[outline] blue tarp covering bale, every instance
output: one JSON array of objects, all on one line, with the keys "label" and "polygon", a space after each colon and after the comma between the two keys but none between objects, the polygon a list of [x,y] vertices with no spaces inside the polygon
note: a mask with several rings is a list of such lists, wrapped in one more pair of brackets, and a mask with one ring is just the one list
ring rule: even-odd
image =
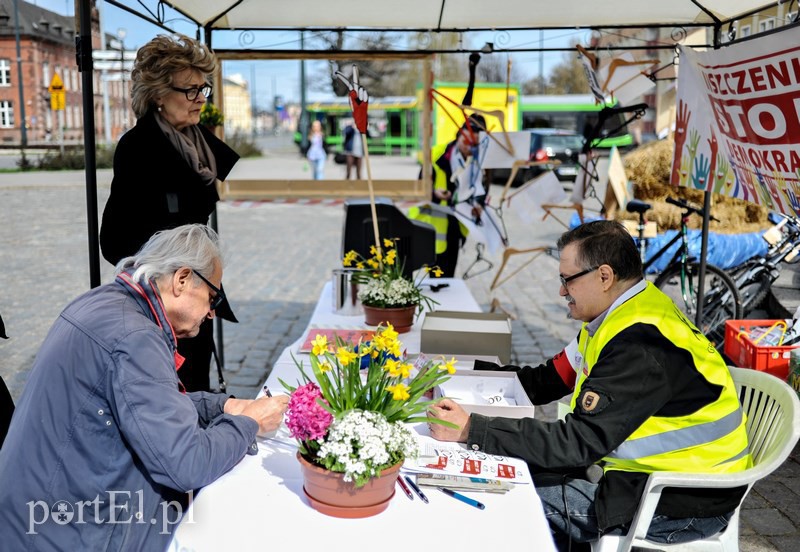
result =
[{"label": "blue tarp covering bale", "polygon": [[[708,238],[708,251],[707,262],[723,269],[732,268],[755,256],[762,256],[766,254],[768,249],[768,244],[762,237],[763,232],[759,232],[739,234],[719,234],[710,232]],[[677,234],[680,230],[671,230],[647,240],[647,261]],[[681,244],[679,239],[648,268],[647,273],[657,273],[663,271]],[[701,230],[688,230],[690,255],[700,259],[702,234]],[[580,224],[580,220],[576,213],[571,219],[570,225],[571,229]],[[587,217],[584,222],[590,222]],[[600,220],[598,217],[590,220]]]}]

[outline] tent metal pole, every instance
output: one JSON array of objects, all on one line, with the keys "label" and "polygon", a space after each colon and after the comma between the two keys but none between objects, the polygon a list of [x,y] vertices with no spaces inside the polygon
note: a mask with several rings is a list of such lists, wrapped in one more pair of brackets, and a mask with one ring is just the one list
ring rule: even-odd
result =
[{"label": "tent metal pole", "polygon": [[[708,250],[708,240],[711,200],[711,194],[706,187],[704,194],[704,210],[701,237],[701,251],[699,267],[697,301],[695,325],[702,330],[703,308],[705,280]],[[720,35],[722,25],[720,21],[716,21],[713,27],[713,43],[715,51],[720,48]]]},{"label": "tent metal pole", "polygon": [[93,75],[91,13],[90,0],[79,0],[78,24],[79,34],[76,40],[76,59],[79,71],[81,72],[82,86],[84,145],[86,184],[87,216],[89,253],[90,285],[94,288],[100,285],[99,225],[98,220],[96,163]]},{"label": "tent metal pole", "polygon": [[[218,364],[224,372],[225,362],[223,334],[223,320],[219,317],[214,317],[214,329]],[[212,29],[210,25],[204,26],[204,38],[206,46],[211,50],[212,48]],[[218,216],[216,206],[210,217],[210,226],[217,232],[219,232],[218,223]],[[222,87],[219,87],[218,93],[222,96]],[[222,69],[220,65],[217,69],[221,74]],[[214,100],[213,94],[210,101]]]}]

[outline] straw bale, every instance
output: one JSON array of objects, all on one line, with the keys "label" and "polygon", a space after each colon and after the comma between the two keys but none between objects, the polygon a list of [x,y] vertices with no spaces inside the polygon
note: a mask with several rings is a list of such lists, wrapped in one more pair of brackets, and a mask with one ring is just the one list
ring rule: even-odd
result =
[{"label": "straw bale", "polygon": [[[623,161],[628,179],[633,183],[633,191],[634,197],[652,204],[653,208],[646,213],[646,219],[657,222],[659,231],[680,228],[680,217],[681,209],[665,202],[667,197],[679,197],[699,208],[703,205],[703,192],[694,189],[682,187],[674,187],[669,184],[674,145],[671,139],[649,142],[623,156]],[[761,206],[739,199],[715,194],[711,194],[711,214],[720,221],[710,221],[709,231],[728,234],[754,232],[769,228],[771,224],[767,217],[769,210]],[[608,213],[609,218],[637,220],[638,215],[626,212],[623,208]],[[696,215],[690,217],[689,228],[702,228],[702,219]]]}]

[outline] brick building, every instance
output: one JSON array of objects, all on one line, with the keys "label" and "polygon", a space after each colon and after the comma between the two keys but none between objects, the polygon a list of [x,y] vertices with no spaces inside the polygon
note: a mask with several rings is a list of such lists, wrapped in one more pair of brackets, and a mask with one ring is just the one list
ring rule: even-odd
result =
[{"label": "brick building", "polygon": [[[80,143],[83,139],[83,106],[81,74],[77,68],[75,51],[76,21],[74,17],[64,16],[20,0],[18,6],[22,82],[28,143],[32,145],[58,142],[59,136],[58,129],[61,121],[65,143]],[[21,143],[21,120],[19,74],[17,63],[14,0],[0,0],[0,145],[16,145]],[[49,84],[56,73],[63,80],[66,96],[66,107],[61,113],[51,110]],[[104,134],[100,73],[96,71],[93,80],[96,135],[101,138]],[[98,11],[92,7],[92,49],[101,49]],[[112,86],[110,100],[114,114],[122,111],[122,86]],[[116,139],[121,132],[122,116],[112,116],[113,135]]]}]

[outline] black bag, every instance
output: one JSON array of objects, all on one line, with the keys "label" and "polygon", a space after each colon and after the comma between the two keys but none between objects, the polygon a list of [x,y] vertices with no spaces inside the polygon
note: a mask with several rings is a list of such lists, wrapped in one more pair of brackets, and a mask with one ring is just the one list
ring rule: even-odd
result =
[{"label": "black bag", "polygon": [[347,158],[346,154],[340,152],[336,152],[334,155],[334,162],[337,164],[341,165],[346,163]]}]

